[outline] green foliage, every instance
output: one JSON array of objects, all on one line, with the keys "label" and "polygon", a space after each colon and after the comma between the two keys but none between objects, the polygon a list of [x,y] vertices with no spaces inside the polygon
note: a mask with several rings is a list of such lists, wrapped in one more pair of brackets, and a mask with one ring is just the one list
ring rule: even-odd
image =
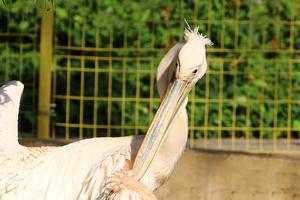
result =
[{"label": "green foliage", "polygon": [[[299,75],[300,65],[298,55],[295,50],[300,49],[300,26],[290,22],[300,20],[299,3],[287,0],[282,0],[278,5],[270,1],[241,1],[237,0],[223,1],[218,0],[206,1],[197,0],[193,1],[136,1],[104,0],[67,1],[55,0],[53,6],[55,13],[55,46],[68,46],[98,48],[97,50],[71,51],[55,47],[55,65],[58,69],[55,73],[57,79],[56,94],[65,95],[67,91],[68,73],[65,69],[69,66],[73,68],[98,69],[97,76],[92,72],[71,71],[70,75],[71,96],[92,96],[131,99],[124,102],[105,100],[99,100],[95,106],[92,101],[84,105],[84,124],[94,124],[93,113],[95,109],[98,115],[97,124],[104,125],[119,125],[147,127],[158,106],[158,95],[155,88],[150,88],[150,83],[155,81],[154,71],[164,53],[178,41],[182,40],[184,24],[183,18],[187,18],[191,26],[199,26],[199,30],[210,37],[215,45],[208,50],[209,72],[198,84],[195,89],[195,95],[190,99],[195,102],[189,104],[189,114],[194,116],[194,126],[198,128],[194,135],[199,138],[204,135],[204,126],[210,127],[208,134],[210,138],[218,135],[217,127],[221,127],[221,134],[228,137],[234,135],[241,137],[250,136],[272,138],[274,133],[278,137],[284,137],[288,134],[286,130],[260,131],[262,127],[271,128],[277,127],[282,128],[289,127],[295,129],[292,135],[298,138],[300,109],[298,104],[300,83]],[[1,21],[8,21],[0,26],[1,32],[5,32],[8,28],[16,32],[32,33],[36,30],[39,13],[33,8],[48,9],[51,5],[45,5],[42,0],[33,2],[38,4],[23,7],[20,0],[15,2],[10,6],[1,6]],[[70,123],[79,123],[80,100],[71,100]],[[55,99],[58,106],[55,121],[65,123],[66,107],[65,100]],[[12,46],[1,52],[0,67],[6,65],[7,55],[19,55]],[[38,56],[33,53],[29,64],[23,64],[25,69],[37,69],[39,64],[37,60]],[[82,60],[75,58],[68,61],[63,55],[72,54],[77,56],[99,58],[98,60]],[[16,74],[17,61],[9,58],[9,74]],[[125,134],[144,133],[144,128],[125,128]],[[114,135],[120,134],[119,129],[103,130]],[[149,103],[149,98],[155,99],[154,106]],[[98,91],[95,91],[96,76],[98,80]],[[237,127],[235,131],[223,127]],[[57,130],[58,134],[64,134],[63,130]],[[84,84],[84,95],[80,92]],[[90,129],[85,135],[91,135]],[[26,54],[32,53],[29,49]],[[0,40],[0,45],[5,45]]]},{"label": "green foliage", "polygon": [[39,62],[39,53],[38,42],[39,32],[38,28],[39,24],[39,17],[37,14],[36,9],[31,8],[31,1],[26,1],[26,6],[24,6],[24,2],[4,0],[0,2],[0,19],[1,23],[0,28],[0,82],[1,86],[5,82],[11,80],[21,80],[25,85],[25,90],[22,99],[20,118],[20,132],[35,133],[36,129],[37,111],[37,86]]},{"label": "green foliage", "polygon": [[10,12],[21,12],[19,11],[25,12],[23,11],[27,12],[31,10],[33,10],[38,13],[43,13],[46,11],[50,11],[53,7],[53,3],[52,5],[51,1],[45,0],[31,0],[27,1],[21,0],[2,0],[2,4],[0,4],[1,9],[5,9]]}]

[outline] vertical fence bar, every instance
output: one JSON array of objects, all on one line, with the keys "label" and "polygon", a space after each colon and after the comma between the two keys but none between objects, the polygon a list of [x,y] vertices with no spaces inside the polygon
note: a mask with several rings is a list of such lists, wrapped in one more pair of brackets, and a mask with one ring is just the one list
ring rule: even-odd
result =
[{"label": "vertical fence bar", "polygon": [[50,124],[50,118],[49,114],[50,110],[51,86],[51,75],[52,53],[53,31],[53,12],[49,11],[42,16],[41,25],[40,53],[40,64],[39,87],[39,94],[38,117],[38,138],[42,138],[45,139],[49,138]]}]

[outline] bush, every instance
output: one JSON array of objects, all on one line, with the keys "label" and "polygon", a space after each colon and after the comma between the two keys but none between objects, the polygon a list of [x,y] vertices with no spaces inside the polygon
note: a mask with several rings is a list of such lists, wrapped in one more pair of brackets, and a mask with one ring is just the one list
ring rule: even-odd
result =
[{"label": "bush", "polygon": [[[153,85],[155,76],[154,71],[164,53],[183,37],[184,17],[188,20],[191,26],[198,25],[200,32],[206,33],[216,45],[208,49],[209,72],[198,84],[191,96],[189,108],[193,137],[200,137],[206,134],[211,138],[221,134],[226,137],[234,135],[238,137],[286,137],[288,133],[297,138],[300,127],[298,117],[300,110],[298,105],[299,71],[298,51],[300,44],[298,34],[300,27],[292,22],[300,18],[296,11],[299,5],[287,0],[276,4],[271,1],[256,1],[242,2],[238,0],[226,1],[198,1],[190,2],[166,0],[162,2],[157,0],[149,2],[111,0],[64,1],[58,0],[54,2],[55,18],[55,42],[54,46],[56,86],[54,96],[57,106],[55,122],[79,124],[85,124],[84,136],[91,137],[94,123],[98,123],[97,134],[107,133],[111,135],[128,134],[143,134],[158,106],[158,95]],[[1,7],[1,21],[6,21],[0,27],[2,33],[8,28],[16,33],[35,33],[35,38],[29,44],[34,46],[38,40],[38,23],[39,15],[35,9],[27,9],[17,3],[10,9]],[[33,55],[29,64],[23,64],[24,68],[38,70],[38,47],[35,45],[35,51],[28,50],[28,54]],[[17,73],[18,65],[16,59],[11,59],[9,65],[11,69],[4,79]],[[9,55],[19,54],[9,45],[2,55],[2,67]],[[81,102],[75,98],[83,95],[97,98],[97,104],[93,100]],[[66,95],[68,83],[71,87],[69,95],[76,99],[70,100],[58,95]],[[66,105],[69,100],[71,110],[69,119],[65,119]],[[55,130],[57,135],[64,135],[66,128],[57,126]],[[76,126],[70,136],[76,136],[84,129]],[[0,45],[7,44],[7,40],[1,40]],[[37,8],[46,7],[41,2]],[[36,77],[36,71],[31,75]],[[95,111],[99,116],[95,118]],[[98,94],[95,90],[97,84]],[[24,39],[18,42],[24,43]]]}]

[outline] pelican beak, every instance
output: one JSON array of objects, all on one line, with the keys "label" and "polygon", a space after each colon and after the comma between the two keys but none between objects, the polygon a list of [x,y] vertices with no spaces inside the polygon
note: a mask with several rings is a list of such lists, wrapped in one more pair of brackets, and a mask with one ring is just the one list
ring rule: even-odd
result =
[{"label": "pelican beak", "polygon": [[142,144],[137,154],[133,167],[132,171],[133,175],[139,180],[143,177],[164,140],[168,132],[168,128],[172,122],[178,112],[182,106],[188,94],[195,84],[194,81],[191,81],[175,79],[173,82],[171,82],[155,116],[149,128]]}]

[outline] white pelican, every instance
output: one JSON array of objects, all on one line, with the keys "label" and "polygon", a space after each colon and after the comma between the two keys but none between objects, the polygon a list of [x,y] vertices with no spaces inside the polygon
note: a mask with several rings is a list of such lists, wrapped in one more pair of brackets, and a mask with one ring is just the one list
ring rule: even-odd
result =
[{"label": "white pelican", "polygon": [[194,85],[205,73],[207,69],[205,50],[205,45],[210,45],[212,41],[198,33],[198,29],[191,30],[189,26],[184,33],[184,41],[171,48],[159,64],[157,76],[159,94],[162,98],[162,102],[152,122],[145,138],[141,136],[136,136],[113,138],[95,138],[83,140],[59,147],[26,147],[18,144],[18,117],[19,103],[24,84],[17,81],[10,82],[0,88],[0,199],[35,200],[47,199],[45,200],[102,199],[156,199],[153,191],[163,184],[170,175],[175,165],[185,148],[188,134],[188,125],[186,109],[187,95]]}]

